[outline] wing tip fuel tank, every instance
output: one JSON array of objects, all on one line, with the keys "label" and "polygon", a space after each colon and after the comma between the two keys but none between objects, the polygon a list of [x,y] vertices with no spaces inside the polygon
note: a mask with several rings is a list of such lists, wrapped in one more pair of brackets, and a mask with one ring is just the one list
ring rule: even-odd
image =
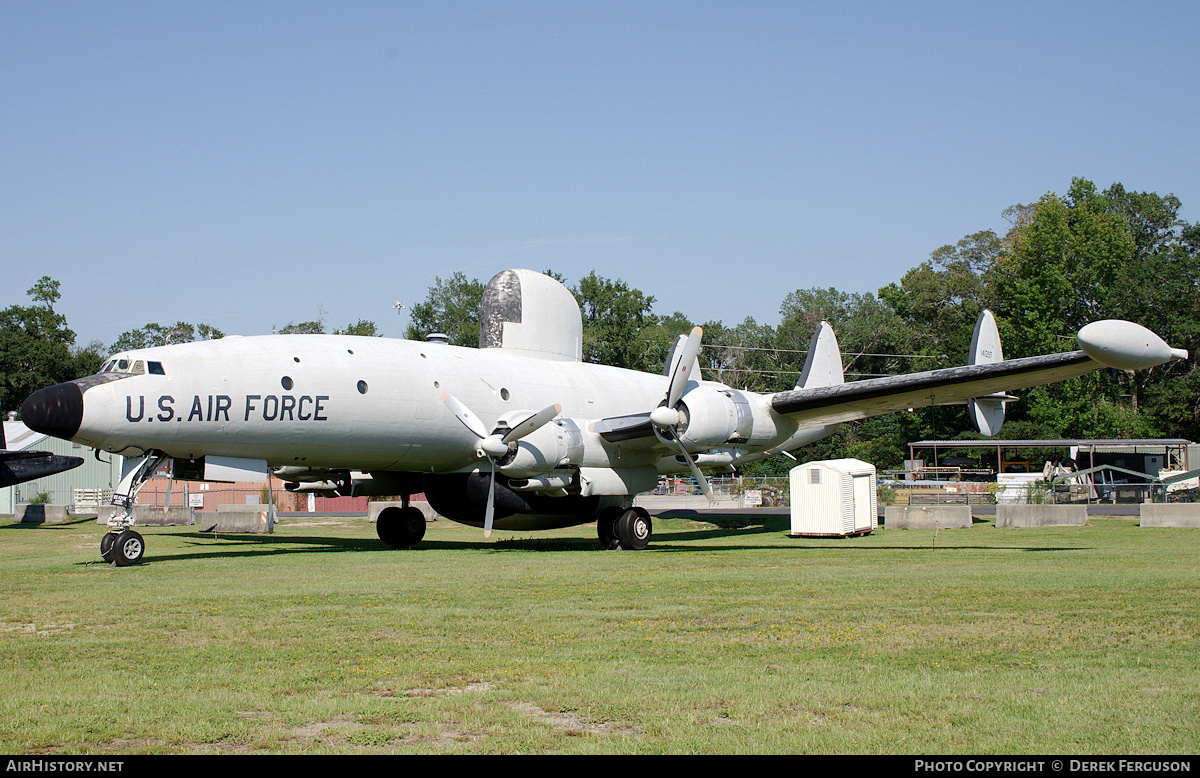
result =
[{"label": "wing tip fuel tank", "polygon": [[1187,350],[1172,348],[1158,335],[1144,326],[1124,320],[1102,320],[1085,325],[1076,336],[1081,349],[1093,359],[1109,367],[1124,370],[1135,370],[1148,368],[1176,359],[1186,359],[1189,355]]}]

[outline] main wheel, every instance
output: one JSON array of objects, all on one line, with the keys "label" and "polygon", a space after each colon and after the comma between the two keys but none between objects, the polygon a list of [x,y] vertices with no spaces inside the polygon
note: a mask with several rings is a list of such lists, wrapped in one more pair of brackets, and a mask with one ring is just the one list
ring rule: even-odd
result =
[{"label": "main wheel", "polygon": [[109,553],[113,556],[112,561],[118,566],[131,566],[139,563],[145,551],[143,538],[136,532],[130,529],[122,530],[117,536]]},{"label": "main wheel", "polygon": [[652,532],[651,518],[646,510],[637,506],[624,511],[616,522],[616,532],[621,548],[628,550],[642,550],[648,545]]},{"label": "main wheel", "polygon": [[625,510],[619,507],[610,507],[601,512],[597,520],[597,528],[598,536],[601,547],[607,550],[616,549],[621,545],[617,534],[616,524]]},{"label": "main wheel", "polygon": [[407,548],[420,542],[426,532],[426,521],[423,513],[416,507],[410,506],[406,508],[389,507],[380,512],[376,522],[377,535],[382,542],[395,548]]}]

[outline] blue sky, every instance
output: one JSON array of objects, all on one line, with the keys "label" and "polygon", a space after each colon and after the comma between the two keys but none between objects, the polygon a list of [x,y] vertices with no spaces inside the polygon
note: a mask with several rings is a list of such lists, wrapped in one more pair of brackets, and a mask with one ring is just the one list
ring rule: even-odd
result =
[{"label": "blue sky", "polygon": [[13,2],[0,3],[0,249],[4,270],[0,306],[27,303],[25,292],[43,274],[61,281],[61,310],[81,341],[113,342],[122,332],[152,322],[206,322],[232,334],[258,334],[323,313],[333,327],[369,318],[394,337],[401,322],[392,304],[422,300],[436,277],[460,272],[483,281],[507,267],[552,268],[573,282],[593,270],[655,296],[655,312],[734,324],[748,316],[773,325],[786,293],[815,286],[867,293],[898,279],[940,246],[982,229],[1005,230],[1004,208],[1067,189],[1073,177],[1180,197],[1186,221],[1200,220],[1200,4],[1193,2],[787,2]]}]

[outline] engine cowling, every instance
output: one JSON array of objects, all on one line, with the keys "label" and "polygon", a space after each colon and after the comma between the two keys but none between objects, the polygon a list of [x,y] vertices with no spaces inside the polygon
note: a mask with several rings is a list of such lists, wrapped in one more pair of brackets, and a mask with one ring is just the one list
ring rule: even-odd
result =
[{"label": "engine cowling", "polygon": [[701,386],[692,389],[683,396],[680,403],[680,423],[675,428],[675,434],[688,450],[703,450],[724,445],[731,440],[743,436],[747,422],[753,424],[747,413],[742,412],[732,393]]},{"label": "engine cowling", "polygon": [[584,455],[584,438],[580,427],[573,419],[556,419],[511,445],[508,454],[497,462],[499,471],[510,478],[528,478],[566,467],[577,466],[582,463]]}]

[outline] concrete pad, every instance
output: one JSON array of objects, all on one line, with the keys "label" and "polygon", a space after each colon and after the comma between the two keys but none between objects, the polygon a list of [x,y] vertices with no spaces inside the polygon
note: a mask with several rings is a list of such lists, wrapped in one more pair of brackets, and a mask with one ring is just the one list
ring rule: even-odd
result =
[{"label": "concrete pad", "polygon": [[61,523],[67,521],[67,507],[63,505],[17,503],[14,521],[22,523]]},{"label": "concrete pad", "polygon": [[934,506],[889,506],[885,507],[883,529],[943,529],[970,528],[973,524],[971,509],[968,505],[936,505]]},{"label": "concrete pad", "polygon": [[1155,527],[1200,528],[1200,503],[1148,503],[1140,506],[1141,519],[1139,527]]},{"label": "concrete pad", "polygon": [[996,506],[996,518],[995,527],[1000,528],[1020,528],[1062,526],[1084,526],[1087,519],[1087,505],[1019,504],[1001,504]]},{"label": "concrete pad", "polygon": [[[400,501],[373,501],[368,503],[368,520],[373,523],[377,521],[379,513],[386,508],[391,507],[403,508],[403,503]],[[410,501],[409,505],[422,511],[427,522],[437,520],[439,516],[429,505],[426,501],[415,501]]]}]

